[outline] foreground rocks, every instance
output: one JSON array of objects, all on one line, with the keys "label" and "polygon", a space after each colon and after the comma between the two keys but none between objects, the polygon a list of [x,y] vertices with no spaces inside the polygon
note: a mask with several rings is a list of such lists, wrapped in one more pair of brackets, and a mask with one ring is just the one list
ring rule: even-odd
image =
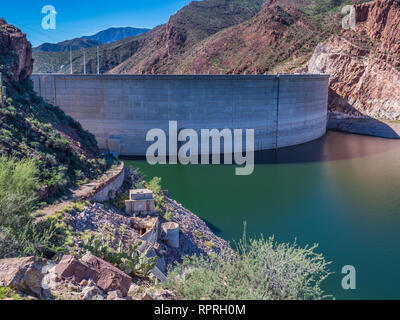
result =
[{"label": "foreground rocks", "polygon": [[108,293],[112,291],[119,290],[123,296],[126,296],[129,290],[132,280],[133,279],[111,264],[90,254],[86,254],[81,261],[71,256],[64,256],[59,264],[56,267],[55,274],[65,279],[73,279],[75,282],[80,283],[85,280],[92,280],[100,288],[105,292]]},{"label": "foreground rocks", "polygon": [[[97,203],[88,204],[82,210],[72,206],[68,211],[60,212],[60,217],[71,232],[72,240],[70,250],[71,254],[61,257],[55,255],[54,260],[36,259],[32,257],[0,260],[0,286],[13,288],[23,298],[55,300],[172,300],[176,299],[174,294],[155,285],[157,280],[162,283],[166,281],[167,268],[172,266],[185,255],[218,253],[224,250],[231,250],[228,243],[215,235],[205,222],[169,197],[168,192],[164,192],[165,203],[159,212],[151,215],[135,216],[131,217],[113,207]],[[108,253],[115,251],[120,247],[137,245],[138,250],[148,257],[157,259],[157,264],[151,271],[149,278],[144,279],[131,277],[115,266],[106,261],[87,252],[88,248],[85,244],[85,239],[95,239],[109,249]],[[97,253],[103,257],[101,250]]]},{"label": "foreground rocks", "polygon": [[42,269],[45,264],[44,260],[33,257],[27,257],[23,258],[17,258],[0,260],[0,286],[5,287],[9,287],[15,290],[20,291],[40,297],[42,297],[42,288],[41,284],[44,274],[42,273]]},{"label": "foreground rocks", "polygon": [[176,300],[175,294],[167,290],[154,288],[149,282],[137,281],[108,263],[89,254],[81,260],[66,255],[59,263],[30,257],[0,260],[0,286],[12,289],[20,299],[29,300],[45,299],[50,300]]}]

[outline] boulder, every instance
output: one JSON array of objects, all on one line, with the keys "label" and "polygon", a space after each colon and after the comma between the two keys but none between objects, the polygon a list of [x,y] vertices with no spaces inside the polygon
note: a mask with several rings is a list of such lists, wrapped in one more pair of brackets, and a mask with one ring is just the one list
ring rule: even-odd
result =
[{"label": "boulder", "polygon": [[72,279],[78,283],[81,283],[83,280],[96,279],[98,276],[97,272],[94,270],[87,264],[71,256],[67,255],[62,257],[62,259],[58,265],[56,266],[55,273],[65,279]]},{"label": "boulder", "polygon": [[107,300],[122,300],[123,296],[120,290],[114,290],[116,291],[112,291],[108,293]]},{"label": "boulder", "polygon": [[98,287],[91,285],[92,286],[88,286],[83,289],[81,295],[81,300],[104,300],[104,297],[102,292]]},{"label": "boulder", "polygon": [[42,297],[42,291],[41,284],[43,276],[42,269],[46,262],[44,259],[37,259],[34,257],[26,257],[22,258],[16,258],[0,260],[0,286],[9,287],[15,290],[25,293],[32,294],[38,297]]},{"label": "boulder", "polygon": [[87,263],[91,269],[96,272],[96,277],[93,279],[99,288],[100,288],[107,293],[111,291],[120,290],[123,296],[127,296],[130,287],[132,282],[132,278],[111,264],[101,259],[90,254],[87,254],[82,258],[83,262]]},{"label": "boulder", "polygon": [[91,254],[87,254],[80,260],[70,256],[64,256],[61,261],[56,267],[56,274],[66,279],[72,279],[78,283],[84,283],[85,280],[91,280],[102,290],[107,293],[111,291],[120,290],[123,295],[126,296],[129,290],[131,284],[132,278],[111,264]]},{"label": "boulder", "polygon": [[147,290],[144,295],[143,294],[142,300],[147,301],[168,300],[177,300],[177,299],[174,293],[168,290],[160,289],[156,290]]}]

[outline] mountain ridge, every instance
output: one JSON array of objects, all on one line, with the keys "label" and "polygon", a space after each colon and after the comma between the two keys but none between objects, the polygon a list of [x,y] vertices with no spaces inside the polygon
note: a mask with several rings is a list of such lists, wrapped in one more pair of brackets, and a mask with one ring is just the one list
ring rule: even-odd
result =
[{"label": "mountain ridge", "polygon": [[85,36],[78,38],[71,39],[56,43],[45,43],[39,46],[33,48],[33,53],[44,52],[60,52],[69,51],[71,47],[73,51],[81,49],[85,49],[110,43],[126,38],[136,36],[150,31],[150,29],[143,28],[123,27],[112,27],[107,29],[90,36]]}]

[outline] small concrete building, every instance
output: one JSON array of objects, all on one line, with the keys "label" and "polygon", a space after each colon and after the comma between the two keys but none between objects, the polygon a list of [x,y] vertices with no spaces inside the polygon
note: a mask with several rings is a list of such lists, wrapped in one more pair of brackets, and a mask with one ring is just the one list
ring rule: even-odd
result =
[{"label": "small concrete building", "polygon": [[130,195],[129,200],[125,201],[126,212],[133,215],[150,214],[155,213],[155,204],[152,191],[145,189],[138,189],[134,190],[130,190]]}]

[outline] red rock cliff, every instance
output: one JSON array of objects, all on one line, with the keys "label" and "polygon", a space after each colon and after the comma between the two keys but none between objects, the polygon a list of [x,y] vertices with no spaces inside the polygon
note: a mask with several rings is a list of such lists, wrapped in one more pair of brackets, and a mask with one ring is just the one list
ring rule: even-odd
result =
[{"label": "red rock cliff", "polygon": [[31,76],[33,68],[32,49],[30,42],[26,40],[26,35],[21,32],[18,28],[8,24],[4,19],[0,19],[0,59],[9,62],[9,59],[13,59],[11,63],[7,63],[8,68],[6,71],[10,72],[11,80],[18,81],[22,81]]},{"label": "red rock cliff", "polygon": [[378,0],[356,6],[357,26],[355,30],[343,32],[340,36],[334,36],[327,41],[318,45],[309,64],[309,72],[325,72],[331,74],[330,87],[330,109],[349,113],[362,114],[377,118],[394,119],[400,119],[400,6],[397,0]]}]

